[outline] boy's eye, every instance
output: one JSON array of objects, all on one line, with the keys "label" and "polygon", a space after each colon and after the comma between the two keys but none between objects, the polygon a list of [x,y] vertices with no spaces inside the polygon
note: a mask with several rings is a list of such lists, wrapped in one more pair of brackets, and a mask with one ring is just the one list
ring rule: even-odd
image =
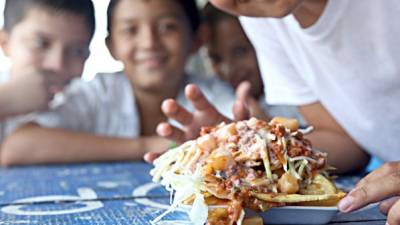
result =
[{"label": "boy's eye", "polygon": [[68,55],[72,57],[77,57],[85,59],[89,56],[90,52],[89,48],[87,47],[73,47],[68,49]]},{"label": "boy's eye", "polygon": [[164,32],[174,31],[178,29],[179,25],[177,21],[165,21],[160,23],[158,28],[160,33],[166,33]]},{"label": "boy's eye", "polygon": [[132,35],[136,34],[138,30],[136,26],[129,26],[131,27],[126,27],[122,29],[122,31],[123,33],[128,35]]},{"label": "boy's eye", "polygon": [[32,43],[32,47],[35,49],[45,49],[49,47],[50,46],[50,42],[44,38],[42,37],[38,37],[34,39]]}]

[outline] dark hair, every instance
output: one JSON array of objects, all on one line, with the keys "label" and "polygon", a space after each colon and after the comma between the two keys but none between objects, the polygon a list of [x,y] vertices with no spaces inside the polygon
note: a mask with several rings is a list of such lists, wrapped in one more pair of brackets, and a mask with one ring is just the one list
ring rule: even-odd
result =
[{"label": "dark hair", "polygon": [[215,26],[219,21],[227,19],[236,19],[238,18],[221,10],[217,8],[210,3],[208,2],[202,11],[202,14],[203,12],[205,22],[212,26]]},{"label": "dark hair", "polygon": [[[193,33],[196,33],[201,23],[201,18],[199,10],[197,7],[196,2],[195,0],[173,0],[176,2],[181,6],[188,19]],[[116,7],[120,1],[121,0],[110,0],[110,2],[107,9],[107,30],[110,35],[111,33],[111,29],[112,17]],[[170,0],[165,0],[168,1],[172,1]]]},{"label": "dark hair", "polygon": [[92,37],[95,29],[95,16],[93,4],[91,0],[6,0],[4,11],[4,29],[10,32],[16,25],[22,21],[30,9],[34,8],[45,9],[51,10],[55,12],[66,12],[71,13],[85,17],[88,29]]}]

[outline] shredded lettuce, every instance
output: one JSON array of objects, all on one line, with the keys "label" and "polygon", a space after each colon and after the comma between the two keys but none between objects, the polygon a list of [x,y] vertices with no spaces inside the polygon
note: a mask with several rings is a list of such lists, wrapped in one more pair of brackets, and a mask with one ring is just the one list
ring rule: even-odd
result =
[{"label": "shredded lettuce", "polygon": [[204,197],[202,194],[198,193],[196,193],[196,196],[192,206],[192,208],[189,214],[189,217],[194,224],[195,225],[203,225],[207,222],[208,214],[208,207],[205,202]]}]

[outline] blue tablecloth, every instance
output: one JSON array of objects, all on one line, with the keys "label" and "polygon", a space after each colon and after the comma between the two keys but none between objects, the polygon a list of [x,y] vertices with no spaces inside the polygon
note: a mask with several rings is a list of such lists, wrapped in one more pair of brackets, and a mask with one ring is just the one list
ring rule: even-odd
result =
[{"label": "blue tablecloth", "polygon": [[[50,166],[37,166],[6,169],[0,169],[0,224],[97,224],[147,224],[167,209],[169,205],[169,194],[160,186],[151,182],[149,174],[151,166],[145,163],[136,162],[134,163],[111,163]],[[339,215],[333,220],[332,224],[385,224],[385,219],[375,208],[355,214]],[[187,214],[177,211],[164,218],[165,221],[172,221],[168,224],[187,224]],[[360,178],[356,176],[338,179],[340,187],[349,188]]]}]

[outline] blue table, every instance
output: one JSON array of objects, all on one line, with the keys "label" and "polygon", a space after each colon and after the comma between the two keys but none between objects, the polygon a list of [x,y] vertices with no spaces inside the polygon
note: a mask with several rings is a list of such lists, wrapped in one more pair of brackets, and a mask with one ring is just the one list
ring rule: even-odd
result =
[{"label": "blue table", "polygon": [[[151,224],[148,222],[163,212],[169,206],[169,194],[161,187],[151,182],[151,178],[149,175],[150,165],[143,163],[117,163],[45,166],[22,167],[7,169],[0,169],[0,224],[88,224],[92,225],[109,224]],[[354,214],[338,215],[330,224],[346,224],[350,225],[359,224],[385,224],[385,217],[380,214],[376,207]],[[177,211],[167,216],[164,220],[173,221],[169,224],[186,224],[187,217],[185,213]],[[345,188],[357,182],[357,177],[346,177],[338,181]]]}]

